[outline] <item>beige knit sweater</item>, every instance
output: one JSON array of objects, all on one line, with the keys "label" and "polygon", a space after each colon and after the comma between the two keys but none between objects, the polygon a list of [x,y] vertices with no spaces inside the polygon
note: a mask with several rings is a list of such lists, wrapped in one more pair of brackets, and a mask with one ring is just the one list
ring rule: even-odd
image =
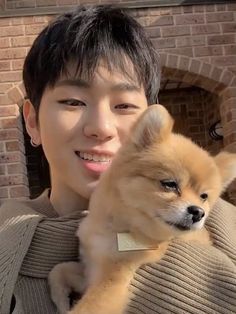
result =
[{"label": "beige knit sweater", "polygon": [[[138,270],[130,286],[132,296],[127,314],[151,314],[158,313],[162,314],[173,313],[182,314],[186,313],[199,314],[207,314],[220,313],[225,314],[236,313],[236,208],[225,201],[219,200],[207,222],[207,226],[211,233],[214,241],[214,246],[204,246],[195,243],[187,244],[179,240],[173,241],[161,262],[147,265]],[[85,213],[77,213],[59,218],[51,205],[46,192],[37,199],[23,202],[9,201],[1,206],[0,211],[0,314],[10,314],[10,308],[14,308],[13,314],[53,314],[58,313],[50,300],[47,282],[47,275],[51,268],[58,263],[77,259],[78,241],[74,235],[78,224]]]}]

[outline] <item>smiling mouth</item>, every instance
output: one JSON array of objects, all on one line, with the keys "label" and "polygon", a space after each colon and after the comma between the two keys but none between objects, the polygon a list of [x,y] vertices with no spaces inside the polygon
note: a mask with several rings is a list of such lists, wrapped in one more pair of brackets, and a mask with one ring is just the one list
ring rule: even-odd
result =
[{"label": "smiling mouth", "polygon": [[88,162],[93,162],[110,163],[111,161],[111,157],[104,154],[91,154],[83,152],[77,151],[75,153],[79,158]]}]

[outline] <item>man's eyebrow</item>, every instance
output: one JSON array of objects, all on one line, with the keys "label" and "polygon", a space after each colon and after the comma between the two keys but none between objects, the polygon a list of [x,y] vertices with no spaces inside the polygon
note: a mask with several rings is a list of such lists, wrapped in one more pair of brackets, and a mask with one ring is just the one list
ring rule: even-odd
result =
[{"label": "man's eyebrow", "polygon": [[111,90],[114,91],[135,91],[140,92],[141,87],[138,86],[133,84],[127,83],[120,83],[112,85],[111,86]]},{"label": "man's eyebrow", "polygon": [[[84,80],[77,78],[79,79],[67,79],[60,81],[58,81],[55,85],[55,87],[64,86],[74,86],[82,88],[89,88],[93,85],[92,84]],[[110,85],[110,89],[113,91],[135,91],[139,92],[141,88],[140,86],[126,82],[121,82],[123,83],[112,84]]]},{"label": "man's eyebrow", "polygon": [[55,84],[55,87],[64,86],[68,86],[66,85],[73,86],[86,88],[90,88],[91,86],[92,85],[88,82],[81,79],[67,79],[59,81]]}]

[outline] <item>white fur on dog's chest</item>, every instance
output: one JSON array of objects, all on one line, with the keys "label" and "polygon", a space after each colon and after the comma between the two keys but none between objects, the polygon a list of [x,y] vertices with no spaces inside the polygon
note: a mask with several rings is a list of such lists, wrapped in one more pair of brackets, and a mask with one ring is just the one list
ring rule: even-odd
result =
[{"label": "white fur on dog's chest", "polygon": [[117,233],[117,242],[118,250],[119,252],[128,251],[134,251],[145,250],[156,249],[159,247],[156,245],[148,245],[141,242],[136,239],[128,232],[124,232],[122,233]]}]

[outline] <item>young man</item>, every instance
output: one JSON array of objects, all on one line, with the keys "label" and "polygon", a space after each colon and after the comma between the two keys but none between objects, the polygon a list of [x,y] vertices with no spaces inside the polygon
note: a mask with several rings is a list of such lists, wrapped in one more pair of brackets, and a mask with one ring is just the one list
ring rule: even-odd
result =
[{"label": "young man", "polygon": [[[128,134],[133,123],[148,106],[157,102],[160,74],[157,54],[141,26],[121,9],[108,6],[96,6],[88,8],[79,7],[71,12],[62,15],[44,29],[36,39],[25,61],[24,68],[24,82],[28,99],[24,106],[24,116],[28,133],[31,137],[32,145],[41,145],[49,162],[51,179],[51,189],[33,201],[22,202],[10,201],[0,208],[0,313],[32,313],[37,314],[56,313],[56,309],[50,298],[47,282],[47,276],[52,267],[63,261],[77,261],[78,245],[75,233],[80,220],[86,213],[88,200],[99,179],[100,174],[107,169],[114,155]],[[138,271],[130,287],[134,294],[127,313],[225,313],[236,312],[236,269],[233,262],[236,258],[236,240],[233,233],[233,224],[236,220],[235,207],[221,201],[210,217],[208,225],[216,241],[216,247],[203,247],[194,243],[190,245],[177,240],[172,244],[161,263],[145,266]]]}]

